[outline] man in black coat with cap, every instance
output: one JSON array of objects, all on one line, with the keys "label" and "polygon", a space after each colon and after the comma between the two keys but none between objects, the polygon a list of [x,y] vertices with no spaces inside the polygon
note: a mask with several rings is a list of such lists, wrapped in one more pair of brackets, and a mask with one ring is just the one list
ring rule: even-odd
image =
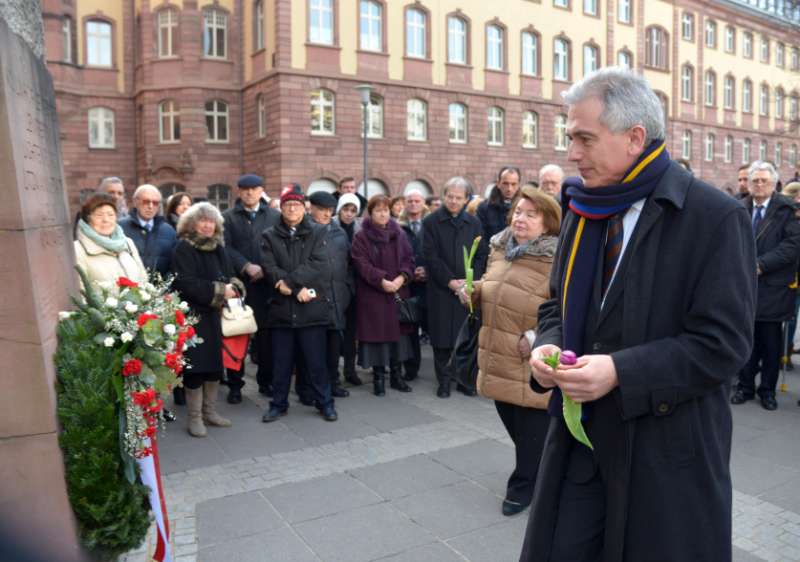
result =
[{"label": "man in black coat with cap", "polygon": [[[269,332],[266,326],[267,305],[270,294],[270,288],[266,281],[261,263],[260,246],[261,233],[280,222],[280,213],[268,205],[263,198],[263,178],[254,174],[241,175],[238,181],[238,197],[233,207],[223,213],[224,223],[224,236],[227,250],[237,275],[244,280],[247,292],[246,301],[253,309],[259,330],[254,334],[252,345],[258,360],[257,380],[260,393],[271,394],[272,375],[271,368],[271,348]],[[244,384],[244,363],[240,371],[227,370],[227,375],[229,390],[227,401],[233,405],[242,402],[241,389]]]},{"label": "man in black coat with cap", "polygon": [[[800,252],[800,225],[795,215],[795,204],[787,197],[776,192],[777,171],[770,162],[756,161],[747,170],[750,187],[750,195],[742,200],[751,217],[757,252],[758,291],[754,335],[754,346],[750,359],[740,373],[737,388],[731,399],[732,404],[741,404],[752,399],[758,394],[763,408],[769,411],[777,410],[776,391],[780,362],[783,351],[782,323],[793,317],[796,291],[789,287],[795,280]],[[760,370],[761,374],[759,388],[755,388],[755,376]]]}]

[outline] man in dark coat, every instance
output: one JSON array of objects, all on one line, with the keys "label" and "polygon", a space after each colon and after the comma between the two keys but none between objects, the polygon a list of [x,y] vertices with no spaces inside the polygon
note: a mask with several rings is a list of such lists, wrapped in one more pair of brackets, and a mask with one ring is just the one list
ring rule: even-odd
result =
[{"label": "man in dark coat", "polygon": [[[790,319],[794,314],[796,290],[789,287],[794,283],[800,254],[800,224],[795,215],[795,204],[791,199],[774,191],[778,173],[769,162],[756,161],[747,170],[751,194],[742,201],[751,216],[757,252],[758,294],[754,333],[754,345],[752,354],[746,366],[741,370],[736,391],[731,398],[732,404],[741,404],[754,398],[757,392],[764,410],[777,410],[776,391],[780,361],[783,351],[782,323]],[[755,376],[760,370],[761,374],[760,384],[756,393]]]},{"label": "man in dark coat", "polygon": [[[484,234],[479,220],[465,211],[466,204],[473,191],[471,184],[464,177],[453,177],[445,185],[443,195],[444,205],[423,220],[423,257],[428,275],[427,300],[428,329],[434,353],[434,366],[438,382],[437,397],[446,398],[450,395],[451,370],[448,364],[459,330],[467,316],[467,310],[459,301],[458,293],[465,283],[465,266],[463,256],[463,247],[469,251],[475,238]],[[486,240],[484,236],[473,262],[474,280],[480,279],[485,269],[487,254]],[[458,390],[468,395],[475,395],[474,391],[459,385]]]},{"label": "man in dark coat", "polygon": [[[568,154],[582,175],[567,180],[562,191],[567,210],[551,275],[550,299],[540,306],[536,341],[531,360],[533,390],[554,389],[550,404],[551,419],[533,499],[521,560],[525,562],[730,562],[732,555],[731,414],[728,398],[731,380],[750,354],[755,308],[755,251],[749,218],[742,204],[691,175],[668,157],[659,99],[640,75],[609,67],[588,75],[565,94],[568,110],[567,131],[572,140]],[[574,438],[561,415],[563,394],[583,406],[582,423],[593,449]],[[552,369],[542,359],[567,348],[579,355],[576,364]]]},{"label": "man in dark coat", "polygon": [[172,255],[177,241],[175,231],[159,213],[162,198],[159,189],[152,185],[144,184],[136,189],[133,196],[134,209],[118,222],[125,233],[135,244],[145,267],[152,272],[158,272],[162,277],[166,277],[170,272]]},{"label": "man in dark coat", "polygon": [[333,195],[322,191],[318,191],[309,196],[310,206],[309,213],[317,227],[325,232],[325,245],[329,263],[330,277],[326,290],[332,305],[332,322],[328,328],[326,345],[327,353],[326,365],[331,387],[331,392],[334,397],[347,397],[350,393],[340,386],[339,359],[342,354],[343,344],[343,336],[346,326],[346,313],[355,292],[353,273],[350,264],[350,243],[346,233],[340,226],[332,222],[333,215],[337,202]]},{"label": "man in dark coat", "polygon": [[421,313],[420,325],[414,325],[413,331],[410,335],[413,357],[403,362],[405,380],[410,381],[417,378],[421,363],[420,329],[427,331],[426,312],[426,294],[427,274],[424,263],[422,243],[423,237],[422,221],[428,214],[423,195],[419,190],[412,190],[405,194],[405,207],[398,222],[405,234],[413,251],[415,264],[414,277],[410,284],[410,297],[416,300]]},{"label": "man in dark coat", "polygon": [[476,214],[482,225],[484,236],[488,239],[508,226],[508,215],[513,202],[519,191],[521,180],[521,173],[518,168],[507,166],[500,170],[496,184],[492,189],[488,199],[479,204]]},{"label": "man in dark coat", "polygon": [[[253,309],[259,330],[252,337],[252,345],[258,360],[257,381],[261,394],[271,395],[271,346],[269,332],[266,327],[267,304],[270,294],[270,288],[265,279],[264,272],[261,265],[260,240],[262,232],[280,222],[280,212],[271,208],[263,198],[263,178],[254,174],[245,174],[238,179],[238,197],[233,207],[223,213],[225,229],[224,233],[226,248],[238,277],[244,280],[246,291],[246,302]],[[241,389],[244,385],[244,362],[240,371],[226,370],[229,390],[227,402],[236,405],[242,401]]]},{"label": "man in dark coat", "polygon": [[274,289],[267,316],[267,325],[271,330],[273,357],[273,397],[268,410],[261,419],[265,422],[271,422],[286,414],[288,409],[288,396],[296,349],[300,348],[307,366],[315,403],[320,413],[326,421],[336,421],[337,416],[327,374],[325,349],[327,328],[331,322],[330,297],[327,292],[330,269],[325,244],[325,231],[314,227],[311,220],[305,213],[305,197],[299,184],[290,184],[283,189],[280,196],[281,221],[262,234],[262,266],[269,286]]}]

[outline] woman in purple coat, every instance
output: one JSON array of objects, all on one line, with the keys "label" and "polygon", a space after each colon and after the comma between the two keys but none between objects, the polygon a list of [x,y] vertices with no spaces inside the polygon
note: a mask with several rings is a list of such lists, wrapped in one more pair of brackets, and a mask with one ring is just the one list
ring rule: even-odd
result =
[{"label": "woman in purple coat", "polygon": [[390,199],[383,195],[376,195],[370,199],[367,206],[368,216],[364,218],[360,231],[354,235],[350,257],[358,274],[357,283],[357,331],[359,363],[363,368],[373,368],[374,395],[382,397],[385,393],[384,381],[387,365],[390,369],[390,387],[402,392],[411,392],[410,388],[400,374],[401,362],[410,358],[413,354],[410,337],[414,325],[401,325],[396,297],[409,298],[408,282],[412,280],[415,266],[412,249],[402,229],[390,216]]}]

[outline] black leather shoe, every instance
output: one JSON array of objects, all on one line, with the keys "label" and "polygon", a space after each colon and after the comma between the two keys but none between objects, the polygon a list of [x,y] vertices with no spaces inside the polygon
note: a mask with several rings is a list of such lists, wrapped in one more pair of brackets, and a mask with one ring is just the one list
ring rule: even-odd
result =
[{"label": "black leather shoe", "polygon": [[185,391],[184,387],[174,387],[173,390],[173,397],[175,405],[185,405],[186,403],[185,395]]},{"label": "black leather shoe", "polygon": [[437,397],[442,398],[449,398],[450,396],[450,391],[449,384],[440,384],[437,390]]},{"label": "black leather shoe", "polygon": [[350,384],[354,386],[360,386],[364,383],[358,376],[355,372],[351,373],[346,373],[344,376],[344,380]]},{"label": "black leather shoe", "polygon": [[338,420],[338,416],[336,411],[333,405],[329,405],[319,411],[324,420],[330,422],[334,422]]},{"label": "black leather shoe", "polygon": [[463,385],[459,384],[458,383],[457,388],[458,391],[466,396],[471,397],[477,396],[477,392],[475,389],[471,389]]},{"label": "black leather shoe", "polygon": [[412,391],[412,388],[407,384],[406,384],[405,380],[398,375],[397,375],[390,378],[390,387],[401,392],[407,393]]},{"label": "black leather shoe", "polygon": [[266,411],[262,417],[262,422],[267,423],[272,422],[283,416],[287,414],[287,410],[282,410],[276,407],[270,407],[267,412]]},{"label": "black leather shoe", "polygon": [[337,398],[349,397],[350,395],[349,391],[337,385],[332,387],[331,391],[331,395]]},{"label": "black leather shoe", "polygon": [[503,500],[502,507],[502,511],[503,515],[509,517],[517,514],[521,512],[527,508],[527,505],[523,505],[523,504],[506,499]]},{"label": "black leather shoe", "polygon": [[242,400],[241,390],[237,387],[229,387],[229,391],[227,397],[227,402],[230,404],[241,404]]},{"label": "black leather shoe", "polygon": [[166,422],[173,422],[177,420],[177,416],[169,410],[165,408],[163,410],[163,416]]},{"label": "black leather shoe", "polygon": [[311,398],[303,397],[304,396],[299,396],[299,401],[302,405],[309,406],[313,406],[315,405],[315,401]]},{"label": "black leather shoe", "polygon": [[769,411],[773,411],[777,409],[778,405],[776,400],[774,396],[770,395],[765,395],[760,398],[761,404],[764,409]]},{"label": "black leather shoe", "polygon": [[735,405],[743,404],[745,402],[754,399],[754,396],[745,394],[742,390],[736,390],[732,397],[731,396],[730,402]]}]

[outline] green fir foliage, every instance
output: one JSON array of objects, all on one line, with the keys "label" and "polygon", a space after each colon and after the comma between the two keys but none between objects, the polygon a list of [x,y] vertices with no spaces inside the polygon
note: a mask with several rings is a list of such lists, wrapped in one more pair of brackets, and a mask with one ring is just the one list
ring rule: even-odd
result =
[{"label": "green fir foliage", "polygon": [[[98,329],[92,317],[77,315],[59,324],[58,333],[59,344],[55,359],[57,371],[58,414],[63,430],[60,436],[60,445],[63,450],[69,499],[77,519],[82,543],[96,560],[110,560],[142,544],[150,524],[148,489],[136,479],[132,484],[125,475],[125,467],[120,453],[119,418],[116,391],[111,381],[118,379],[109,372],[109,367],[121,364],[122,350],[99,346],[93,341]],[[87,301],[94,302],[93,294]]]}]

